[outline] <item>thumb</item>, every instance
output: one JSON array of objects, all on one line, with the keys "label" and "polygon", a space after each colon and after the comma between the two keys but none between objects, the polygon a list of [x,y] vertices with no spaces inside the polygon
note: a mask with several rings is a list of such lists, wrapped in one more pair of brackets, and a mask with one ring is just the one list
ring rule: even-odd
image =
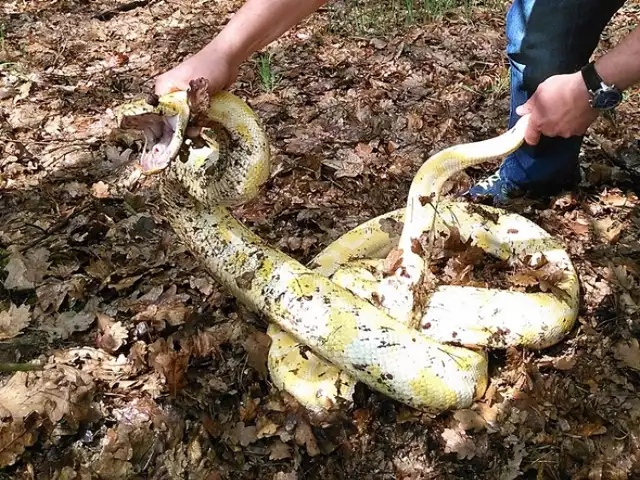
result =
[{"label": "thumb", "polygon": [[523,115],[529,114],[533,111],[533,107],[532,102],[531,100],[528,100],[525,104],[521,105],[516,108],[516,114],[519,116],[525,116]]},{"label": "thumb", "polygon": [[538,144],[539,140],[540,140],[541,134],[540,130],[536,127],[536,123],[530,121],[525,132],[525,142],[529,145],[533,146]]}]

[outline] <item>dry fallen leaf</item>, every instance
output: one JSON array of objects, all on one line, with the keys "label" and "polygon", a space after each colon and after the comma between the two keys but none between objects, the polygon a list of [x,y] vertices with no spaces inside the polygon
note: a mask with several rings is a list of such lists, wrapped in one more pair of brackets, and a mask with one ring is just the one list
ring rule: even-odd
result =
[{"label": "dry fallen leaf", "polygon": [[604,217],[606,218],[595,220],[593,224],[594,231],[601,240],[610,244],[617,243],[620,237],[624,227],[624,224],[616,221],[610,217]]},{"label": "dry fallen leaf", "polygon": [[66,339],[74,333],[80,331],[85,331],[91,326],[95,319],[95,313],[89,312],[83,312],[65,311],[50,321],[43,322],[40,326],[41,330],[48,332],[53,338]]},{"label": "dry fallen leaf", "polygon": [[248,364],[255,370],[265,377],[268,375],[267,364],[267,358],[271,340],[269,336],[259,331],[255,331],[245,339],[243,343],[243,346],[248,356]]},{"label": "dry fallen leaf", "polygon": [[26,449],[34,444],[38,438],[38,429],[42,424],[42,418],[37,414],[33,414],[24,419],[18,419],[8,422],[0,421],[0,467],[4,468],[13,465]]},{"label": "dry fallen leaf", "polygon": [[459,460],[468,459],[472,459],[476,454],[476,447],[472,439],[471,439],[464,433],[453,429],[445,428],[441,435],[445,443],[445,453],[456,453]]},{"label": "dry fallen leaf", "polygon": [[49,260],[50,252],[44,248],[41,248],[30,251],[25,255],[16,250],[13,251],[5,268],[7,276],[4,282],[4,287],[9,290],[24,290],[34,288],[41,282],[46,274],[50,264]]},{"label": "dry fallen leaf", "polygon": [[291,458],[291,449],[288,445],[283,442],[279,440],[275,440],[275,442],[270,446],[269,451],[270,452],[269,459],[272,460],[280,460],[284,459]]},{"label": "dry fallen leaf", "polygon": [[31,316],[30,307],[26,305],[22,305],[18,308],[12,303],[8,310],[0,311],[0,340],[4,340],[15,337],[20,334],[22,330],[28,326],[31,320]]},{"label": "dry fallen leaf", "polygon": [[102,313],[97,313],[98,324],[100,331],[96,340],[97,346],[109,353],[113,353],[120,349],[124,344],[128,337],[127,329],[123,326],[121,322],[116,322],[108,316]]},{"label": "dry fallen leaf", "polygon": [[256,441],[257,441],[257,431],[256,426],[245,426],[244,422],[239,422],[235,424],[233,429],[228,433],[228,437],[236,444],[246,447]]},{"label": "dry fallen leaf", "polygon": [[[0,425],[0,442],[9,441],[8,445],[0,443],[0,462],[9,462],[2,466],[10,465],[24,448],[31,445],[35,431],[40,427],[41,423],[37,418],[48,419],[51,423],[56,424],[64,419],[66,429],[77,429],[79,424],[88,418],[92,410],[92,403],[95,386],[90,375],[68,366],[60,365],[40,372],[19,372],[13,375],[0,390],[0,412],[2,412],[2,421]],[[23,436],[13,438],[18,433]],[[14,442],[22,443],[19,447]]]},{"label": "dry fallen leaf", "polygon": [[191,354],[188,349],[182,348],[178,351],[173,350],[164,338],[160,338],[149,347],[149,364],[160,374],[164,377],[173,395],[184,386],[184,379]]},{"label": "dry fallen leaf", "polygon": [[110,197],[109,196],[109,186],[105,183],[101,181],[98,182],[93,184],[91,188],[91,191],[94,197],[102,199]]},{"label": "dry fallen leaf", "polygon": [[334,154],[323,159],[322,164],[327,166],[335,170],[335,178],[348,177],[355,177],[362,174],[364,170],[364,165],[363,161],[353,150],[347,149],[341,149]]},{"label": "dry fallen leaf", "polygon": [[459,426],[464,430],[469,430],[480,431],[486,428],[487,425],[483,417],[476,412],[470,409],[461,409],[454,412],[453,418],[459,422]]},{"label": "dry fallen leaf", "polygon": [[621,341],[613,346],[614,357],[619,360],[632,369],[640,371],[640,346],[637,338],[633,338],[627,341]]},{"label": "dry fallen leaf", "polygon": [[296,443],[300,446],[306,446],[307,453],[312,457],[320,454],[320,452],[315,435],[314,435],[310,425],[304,421],[298,421],[296,426],[295,437]]}]

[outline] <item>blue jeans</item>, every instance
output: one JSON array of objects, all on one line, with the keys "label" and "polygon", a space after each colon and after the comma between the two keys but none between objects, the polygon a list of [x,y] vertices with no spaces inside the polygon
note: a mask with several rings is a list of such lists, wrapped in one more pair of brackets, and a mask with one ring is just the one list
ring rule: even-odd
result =
[{"label": "blue jeans", "polygon": [[[507,14],[507,53],[510,66],[511,108],[509,128],[519,119],[515,112],[516,107],[526,102],[540,84],[550,76],[576,72],[588,62],[598,44],[602,31],[626,0],[515,0]],[[532,146],[525,145],[505,159],[500,169],[501,178],[523,189],[543,194],[561,188],[577,177],[579,164],[578,158],[583,138],[577,136],[566,139],[559,137],[542,137],[538,145]]]}]

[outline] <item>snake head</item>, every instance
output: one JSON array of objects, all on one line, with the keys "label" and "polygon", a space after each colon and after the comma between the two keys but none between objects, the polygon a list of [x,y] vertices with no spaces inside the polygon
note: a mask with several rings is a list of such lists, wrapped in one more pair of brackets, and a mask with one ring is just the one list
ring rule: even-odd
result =
[{"label": "snake head", "polygon": [[145,138],[145,143],[139,163],[143,173],[149,175],[162,171],[175,159],[183,142],[187,125],[189,121],[190,111],[186,92],[179,91],[149,100],[142,100],[120,106],[115,111],[119,128],[141,131]]}]

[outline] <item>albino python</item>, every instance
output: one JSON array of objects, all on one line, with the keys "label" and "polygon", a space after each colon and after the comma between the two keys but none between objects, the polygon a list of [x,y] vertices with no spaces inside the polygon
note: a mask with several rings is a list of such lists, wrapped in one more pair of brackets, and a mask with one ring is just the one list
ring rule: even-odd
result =
[{"label": "albino python", "polygon": [[[308,267],[268,245],[231,215],[228,209],[254,198],[269,176],[269,142],[259,119],[244,101],[225,91],[208,98],[198,120],[211,122],[200,138],[186,138],[187,125],[192,125],[195,101],[191,92],[176,92],[150,102],[139,101],[123,105],[115,111],[121,128],[143,131],[147,142],[138,164],[144,173],[161,175],[161,193],[166,206],[164,212],[175,232],[213,277],[245,306],[265,316],[271,322],[267,332],[272,341],[267,364],[275,386],[288,392],[314,413],[321,413],[350,401],[356,380],[418,410],[434,412],[467,407],[483,394],[488,384],[487,349],[514,346],[539,349],[558,343],[573,326],[578,312],[578,277],[567,253],[549,234],[528,219],[491,207],[441,200],[438,194],[444,182],[453,174],[469,166],[506,155],[522,145],[527,116],[503,135],[483,141],[454,146],[432,156],[420,169],[412,182],[406,207],[377,217],[344,234],[313,259]],[[423,287],[430,237],[448,235],[454,225],[462,237],[502,260],[521,258],[533,265],[542,258],[562,276],[547,292],[526,292],[464,286],[441,286],[428,293]]]}]

